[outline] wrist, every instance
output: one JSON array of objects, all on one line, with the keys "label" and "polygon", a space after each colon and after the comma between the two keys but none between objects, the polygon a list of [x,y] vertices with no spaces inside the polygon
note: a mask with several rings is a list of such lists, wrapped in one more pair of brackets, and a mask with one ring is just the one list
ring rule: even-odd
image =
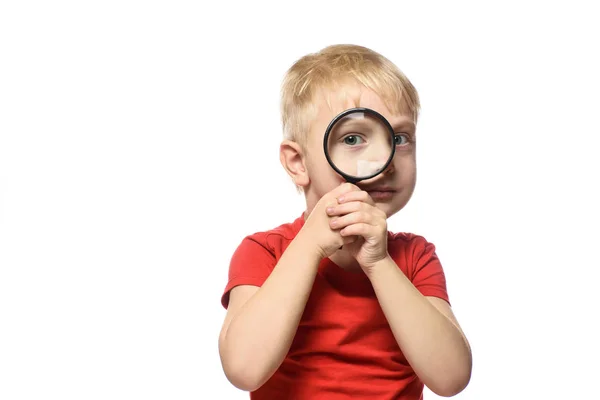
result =
[{"label": "wrist", "polygon": [[396,264],[388,253],[383,259],[379,260],[368,266],[363,267],[364,270],[369,279],[376,279],[383,274],[384,276],[387,271],[398,268]]},{"label": "wrist", "polygon": [[323,254],[321,249],[314,240],[302,230],[301,230],[293,241],[293,243],[297,246],[303,257],[307,257],[311,262],[318,264],[325,256]]}]

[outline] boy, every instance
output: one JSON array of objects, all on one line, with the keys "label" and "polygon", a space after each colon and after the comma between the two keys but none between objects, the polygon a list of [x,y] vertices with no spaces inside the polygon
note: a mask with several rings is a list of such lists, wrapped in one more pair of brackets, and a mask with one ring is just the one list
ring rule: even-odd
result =
[{"label": "boy", "polygon": [[[412,195],[416,182],[415,134],[419,105],[417,91],[396,66],[379,54],[364,47],[338,44],[301,58],[288,71],[282,86],[282,118],[285,138],[280,147],[280,162],[306,199],[306,211],[294,221],[265,232],[259,232],[244,238],[232,256],[228,282],[221,300],[227,312],[219,339],[219,348],[224,372],[234,386],[251,392],[251,399],[421,399],[424,385],[440,396],[452,396],[464,389],[470,380],[472,362],[470,347],[450,307],[442,268],[433,245],[418,235],[388,232],[386,220],[404,207]],[[327,163],[322,146],[325,128],[339,112],[354,107],[367,107],[379,112],[390,122],[396,133],[396,153],[388,168],[378,176],[354,185],[345,182]]]}]

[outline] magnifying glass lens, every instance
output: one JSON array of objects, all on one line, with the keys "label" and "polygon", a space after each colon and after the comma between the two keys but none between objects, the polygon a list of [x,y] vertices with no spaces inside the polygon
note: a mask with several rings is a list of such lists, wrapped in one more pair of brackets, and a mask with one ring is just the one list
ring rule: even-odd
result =
[{"label": "magnifying glass lens", "polygon": [[326,150],[329,156],[330,163],[341,173],[357,180],[370,178],[382,172],[387,166],[388,162],[393,155],[394,145],[394,134],[389,125],[376,116],[364,111],[356,111],[347,114],[338,120],[330,129],[326,144]]}]

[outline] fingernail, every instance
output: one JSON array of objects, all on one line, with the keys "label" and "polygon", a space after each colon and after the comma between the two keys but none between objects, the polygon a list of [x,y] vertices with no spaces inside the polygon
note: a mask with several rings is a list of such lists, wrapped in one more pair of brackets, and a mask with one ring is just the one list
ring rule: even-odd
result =
[{"label": "fingernail", "polygon": [[342,202],[344,199],[344,197],[342,196],[337,199],[339,201],[337,202]]},{"label": "fingernail", "polygon": [[332,213],[334,209],[333,207],[328,207],[326,210],[327,213]]}]

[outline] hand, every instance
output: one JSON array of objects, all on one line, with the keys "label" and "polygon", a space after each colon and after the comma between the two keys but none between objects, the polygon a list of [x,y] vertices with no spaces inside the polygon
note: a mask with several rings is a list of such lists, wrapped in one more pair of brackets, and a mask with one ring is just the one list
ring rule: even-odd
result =
[{"label": "hand", "polygon": [[378,209],[367,192],[359,190],[346,193],[342,196],[338,196],[338,205],[327,207],[327,213],[331,218],[330,229],[339,229],[342,237],[346,238],[354,236],[359,239],[343,247],[357,260],[362,269],[366,272],[378,262],[388,257],[387,242],[387,216],[384,211]]},{"label": "hand", "polygon": [[330,207],[334,207],[338,205],[337,198],[341,196],[347,197],[351,193],[360,192],[358,187],[349,183],[344,183],[334,189],[322,197],[315,206],[306,220],[299,234],[302,238],[310,243],[310,247],[314,248],[320,258],[325,258],[330,256],[338,250],[344,245],[354,242],[358,238],[351,235],[341,236],[339,229],[331,229],[330,222],[331,218],[327,214],[326,210]]}]

